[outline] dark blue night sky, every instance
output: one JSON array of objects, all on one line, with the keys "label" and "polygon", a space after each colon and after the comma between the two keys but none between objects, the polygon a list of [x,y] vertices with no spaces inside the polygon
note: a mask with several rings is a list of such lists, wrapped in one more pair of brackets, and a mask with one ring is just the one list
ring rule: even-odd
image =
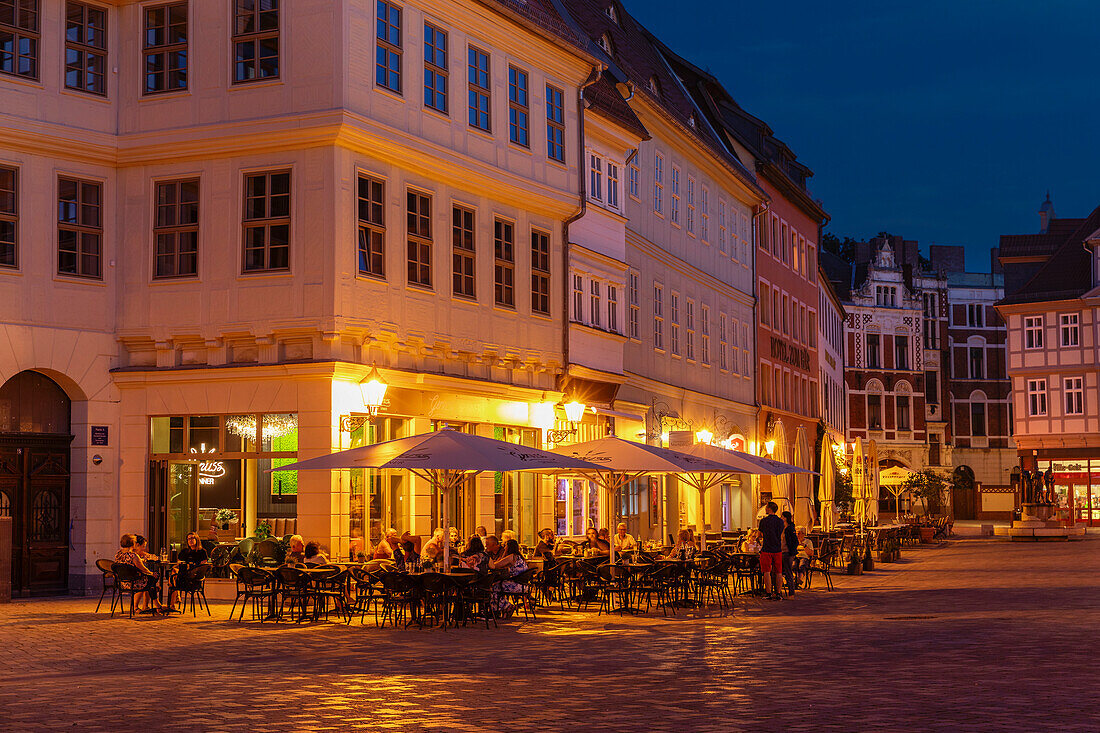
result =
[{"label": "dark blue night sky", "polygon": [[1097,114],[1100,109],[1100,58],[1095,49],[1095,35],[1100,24],[1100,4],[1087,1],[931,0],[917,3],[777,1],[758,3],[697,0],[672,4],[681,11],[671,14],[666,0],[625,0],[624,5],[673,49],[718,76],[743,107],[765,120],[815,173],[810,186],[832,217],[829,233],[864,238],[883,230],[928,243],[967,245],[969,269],[988,269],[988,251],[1000,234],[1037,232],[1039,204],[1049,187],[1059,217],[1084,217],[1099,203],[1097,173],[1100,169]]}]

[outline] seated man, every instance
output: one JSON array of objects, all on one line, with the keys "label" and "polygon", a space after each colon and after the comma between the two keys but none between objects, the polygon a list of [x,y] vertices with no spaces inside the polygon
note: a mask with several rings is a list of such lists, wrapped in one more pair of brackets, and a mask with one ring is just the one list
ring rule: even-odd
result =
[{"label": "seated man", "polygon": [[627,532],[627,526],[624,522],[617,525],[616,533],[613,539],[616,552],[619,553],[633,552],[638,546],[635,538]]},{"label": "seated man", "polygon": [[435,563],[442,560],[444,551],[444,533],[442,528],[437,528],[430,539],[424,545],[421,554],[422,559]]},{"label": "seated man", "polygon": [[386,530],[384,535],[375,548],[373,555],[373,559],[378,560],[388,559],[389,560],[394,560],[395,549],[398,547],[399,539],[399,535],[395,529],[391,528]]},{"label": "seated man", "polygon": [[305,544],[304,553],[304,564],[308,566],[317,566],[329,564],[329,559],[321,550],[319,543],[311,541]]},{"label": "seated man", "polygon": [[485,537],[484,544],[485,552],[489,562],[499,559],[502,553],[503,549],[497,537],[492,535]]}]

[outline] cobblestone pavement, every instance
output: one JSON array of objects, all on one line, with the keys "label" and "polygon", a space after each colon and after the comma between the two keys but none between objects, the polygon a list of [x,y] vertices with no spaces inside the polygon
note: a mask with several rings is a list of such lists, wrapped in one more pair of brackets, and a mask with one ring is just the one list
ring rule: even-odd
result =
[{"label": "cobblestone pavement", "polygon": [[904,552],[904,561],[858,577],[839,577],[835,593],[816,589],[781,603],[742,599],[725,615],[625,618],[553,612],[534,622],[510,622],[495,630],[474,629],[406,631],[330,623],[301,626],[228,622],[228,605],[214,605],[214,618],[128,619],[94,614],[95,599],[35,600],[0,606],[0,726],[5,730],[85,730],[288,731],[292,730],[511,731],[545,730],[680,731],[1100,730],[1100,591],[1096,582],[1100,540],[1071,543],[1015,544],[992,540],[967,540]]}]

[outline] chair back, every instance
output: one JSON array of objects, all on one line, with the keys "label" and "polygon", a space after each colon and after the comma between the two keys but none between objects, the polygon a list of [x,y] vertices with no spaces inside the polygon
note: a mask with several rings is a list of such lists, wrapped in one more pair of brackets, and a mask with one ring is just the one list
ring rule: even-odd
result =
[{"label": "chair back", "polygon": [[105,558],[101,558],[96,561],[97,568],[105,575],[112,574],[112,567],[114,563],[112,560]]},{"label": "chair back", "polygon": [[238,543],[237,550],[241,557],[247,561],[252,553],[255,546],[255,540],[251,538],[245,538]]},{"label": "chair back", "polygon": [[285,588],[300,590],[306,588],[310,582],[310,577],[308,573],[296,567],[287,566],[283,566],[275,569],[275,574],[281,585]]},{"label": "chair back", "polygon": [[140,578],[142,574],[135,566],[123,563],[112,563],[111,567],[111,571],[116,577],[119,582],[123,584],[131,584],[137,582]]},{"label": "chair back", "polygon": [[257,565],[273,567],[279,565],[282,559],[282,553],[279,543],[275,540],[269,538],[256,543],[253,549],[253,556]]}]

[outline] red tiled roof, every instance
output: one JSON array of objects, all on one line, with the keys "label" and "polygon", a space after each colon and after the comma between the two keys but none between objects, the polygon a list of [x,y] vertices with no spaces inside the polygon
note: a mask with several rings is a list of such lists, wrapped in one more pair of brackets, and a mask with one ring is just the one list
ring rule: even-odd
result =
[{"label": "red tiled roof", "polygon": [[601,114],[624,128],[637,134],[643,139],[649,139],[649,133],[632,109],[606,75],[602,75],[595,83],[585,89],[585,98],[593,110]]},{"label": "red tiled roof", "polygon": [[[1063,234],[1061,242],[1032,278],[1018,290],[1000,301],[1002,305],[1077,298],[1093,287],[1091,252],[1084,247],[1085,239],[1100,227],[1100,206],[1085,219],[1053,220],[1050,229],[1061,233],[1069,230],[1072,221],[1077,225],[1068,235]],[[1045,237],[1043,246],[1058,235],[1049,232],[1045,235],[1022,235]],[[1003,249],[1005,236],[1001,238]]]}]

